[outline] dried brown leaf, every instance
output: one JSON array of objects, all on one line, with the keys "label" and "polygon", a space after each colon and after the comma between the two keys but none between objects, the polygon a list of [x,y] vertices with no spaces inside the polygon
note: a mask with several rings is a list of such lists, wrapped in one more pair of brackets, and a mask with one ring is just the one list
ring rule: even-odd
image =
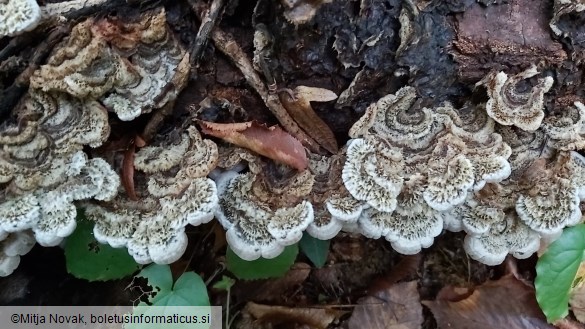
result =
[{"label": "dried brown leaf", "polygon": [[299,292],[299,288],[305,282],[311,271],[311,266],[305,263],[299,262],[292,265],[284,277],[278,278],[258,280],[240,281],[232,290],[232,296],[238,300],[252,301],[257,303],[288,304],[296,300],[305,298],[301,292]]},{"label": "dried brown leaf", "polygon": [[468,297],[457,301],[445,300],[425,301],[421,302],[431,309],[439,328],[445,329],[450,328],[462,328],[485,329],[501,328],[516,329],[550,329],[555,328],[548,324],[545,317],[537,304],[534,288],[525,284],[512,275],[508,275],[496,281],[489,281],[476,288]]},{"label": "dried brown leaf", "polygon": [[373,329],[413,329],[422,327],[423,319],[422,309],[416,281],[411,281],[397,284],[392,286],[385,290],[376,292],[375,296],[370,296],[360,299],[352,315],[348,321],[348,329],[360,329],[364,328]]},{"label": "dried brown leaf", "polygon": [[577,288],[572,291],[569,302],[572,311],[579,322],[585,323],[585,287],[582,286]]},{"label": "dried brown leaf", "polygon": [[575,279],[573,283],[573,287],[571,291],[571,295],[569,301],[570,306],[573,313],[576,319],[581,323],[585,323],[585,263],[581,263],[575,276]]},{"label": "dried brown leaf", "polygon": [[294,90],[295,100],[291,99],[289,95],[285,93],[280,93],[280,98],[281,102],[291,116],[305,132],[315,139],[318,144],[331,153],[336,154],[338,150],[338,145],[335,137],[333,133],[326,123],[315,113],[310,104],[311,101],[320,102],[325,102],[335,100],[338,96],[331,91],[326,89],[303,86],[299,86]]},{"label": "dried brown leaf", "polygon": [[256,291],[256,295],[253,300],[260,301],[275,302],[283,299],[283,293],[291,291],[302,284],[308,277],[311,271],[311,266],[305,263],[300,262],[294,264],[285,275],[284,277],[270,280],[261,285]]},{"label": "dried brown leaf", "polygon": [[315,329],[325,329],[337,318],[343,315],[346,312],[325,308],[303,308],[299,307],[291,308],[280,306],[274,306],[258,304],[249,301],[246,306],[245,311],[251,314],[253,317],[262,322],[267,322],[274,325],[285,324],[295,324],[305,325]]},{"label": "dried brown leaf", "polygon": [[134,179],[134,166],[135,148],[135,144],[132,142],[129,147],[125,150],[122,166],[121,177],[121,181],[127,195],[131,200],[135,201],[139,200],[135,192]]},{"label": "dried brown leaf", "polygon": [[308,160],[304,148],[300,142],[278,126],[267,127],[252,121],[241,123],[223,124],[197,120],[202,129],[203,133],[217,137],[229,142],[248,149],[281,163],[287,164],[301,171],[307,168],[308,164]]},{"label": "dried brown leaf", "polygon": [[403,257],[396,265],[392,267],[390,271],[385,275],[376,279],[368,288],[368,294],[373,295],[384,290],[390,289],[394,284],[414,274],[416,274],[420,263],[422,259],[422,254],[416,254],[414,255],[408,255]]},{"label": "dried brown leaf", "polygon": [[213,226],[212,230],[214,233],[214,243],[212,249],[214,253],[214,254],[221,250],[222,250],[227,246],[227,242],[226,238],[225,231],[221,225],[216,221]]}]

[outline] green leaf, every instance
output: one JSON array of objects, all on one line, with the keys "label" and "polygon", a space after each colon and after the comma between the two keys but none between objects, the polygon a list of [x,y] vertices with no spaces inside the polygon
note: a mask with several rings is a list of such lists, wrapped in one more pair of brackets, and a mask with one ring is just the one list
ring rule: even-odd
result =
[{"label": "green leaf", "polygon": [[78,220],[76,229],[72,235],[67,238],[65,246],[66,267],[69,273],[78,278],[85,279],[89,281],[101,281],[117,279],[125,277],[137,271],[140,267],[128,253],[126,248],[113,248],[108,245],[98,243],[93,236],[93,223],[86,220]]},{"label": "green leaf", "polygon": [[228,247],[226,254],[227,269],[233,273],[238,279],[250,280],[270,278],[282,277],[293,264],[298,254],[298,248],[297,244],[285,247],[284,251],[278,257],[271,259],[266,259],[262,258],[252,261],[247,261],[240,258]]},{"label": "green leaf", "polygon": [[330,244],[330,240],[321,240],[313,237],[305,232],[299,244],[301,250],[311,261],[318,269],[324,266],[326,262]]},{"label": "green leaf", "polygon": [[150,286],[152,286],[156,294],[148,299],[155,306],[210,306],[210,302],[205,284],[200,276],[193,272],[187,272],[182,274],[173,285],[171,270],[168,265],[162,265],[152,264],[141,271],[136,277],[142,277],[147,279]]},{"label": "green leaf", "polygon": [[236,281],[230,277],[224,275],[220,281],[216,282],[213,286],[213,288],[227,291],[231,289],[231,288],[235,283]]},{"label": "green leaf", "polygon": [[580,264],[584,260],[585,242],[585,225],[581,224],[576,226],[565,229],[559,239],[552,243],[538,261],[536,268],[537,275],[535,280],[536,296],[538,302],[547,319],[551,323],[568,315],[568,304],[572,283],[575,277]]}]

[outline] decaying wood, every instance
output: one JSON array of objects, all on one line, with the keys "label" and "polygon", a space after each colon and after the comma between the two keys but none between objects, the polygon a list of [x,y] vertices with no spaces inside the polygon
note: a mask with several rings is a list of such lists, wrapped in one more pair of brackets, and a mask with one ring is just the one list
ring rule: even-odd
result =
[{"label": "decaying wood", "polygon": [[[296,138],[300,140],[303,144],[313,152],[317,153],[321,153],[320,148],[318,143],[303,131],[288,113],[281,103],[278,95],[274,93],[270,93],[263,81],[254,69],[251,62],[247,56],[231,35],[224,32],[217,27],[211,31],[211,36],[215,46],[233,62],[243,74],[248,83],[260,96],[265,104],[278,120],[283,127]],[[203,17],[199,8],[193,7],[198,17]]]}]

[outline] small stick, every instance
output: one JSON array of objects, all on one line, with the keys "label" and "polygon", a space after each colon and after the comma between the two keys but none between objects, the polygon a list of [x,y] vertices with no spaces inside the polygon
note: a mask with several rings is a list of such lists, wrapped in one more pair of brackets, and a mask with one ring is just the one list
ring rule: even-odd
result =
[{"label": "small stick", "polygon": [[[222,31],[217,27],[211,31],[211,37],[216,47],[231,60],[242,73],[245,79],[248,83],[260,96],[265,104],[278,120],[284,128],[288,132],[298,139],[310,150],[315,153],[321,154],[320,148],[317,142],[305,133],[291,117],[281,103],[276,93],[270,93],[260,77],[254,69],[252,64],[242,49],[230,35]],[[198,8],[193,6],[192,8],[199,17],[203,16],[198,12]]]},{"label": "small stick", "polygon": [[[192,67],[195,67],[197,62],[199,59],[206,43],[212,30],[218,22],[218,18],[222,12],[225,0],[214,0],[211,4],[210,8],[206,11],[204,16],[201,20],[201,24],[192,48],[191,54],[191,63]],[[199,4],[194,0],[189,0],[190,5],[194,8]]]}]

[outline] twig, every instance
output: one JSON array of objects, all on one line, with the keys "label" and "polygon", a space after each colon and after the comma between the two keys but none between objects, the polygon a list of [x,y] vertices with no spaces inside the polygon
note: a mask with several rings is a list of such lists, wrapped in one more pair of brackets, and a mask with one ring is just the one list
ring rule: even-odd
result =
[{"label": "twig", "polygon": [[[206,11],[204,16],[201,21],[200,27],[193,45],[191,53],[191,64],[192,68],[197,67],[197,63],[206,44],[210,34],[212,30],[217,23],[219,17],[222,12],[225,0],[214,0],[211,4],[210,8]],[[197,1],[193,0],[189,0],[190,5],[194,8],[198,6]],[[194,68],[191,73],[196,72]]]},{"label": "twig", "polygon": [[[234,63],[242,73],[248,83],[260,96],[268,108],[275,116],[283,127],[296,138],[300,140],[303,144],[313,152],[317,153],[321,153],[320,148],[316,141],[306,134],[291,117],[281,103],[277,94],[270,93],[260,77],[254,69],[251,62],[232,36],[222,31],[216,27],[211,31],[211,37],[216,47]],[[202,18],[202,14],[197,7],[191,7],[198,16]],[[222,0],[213,0],[217,2]]]}]

